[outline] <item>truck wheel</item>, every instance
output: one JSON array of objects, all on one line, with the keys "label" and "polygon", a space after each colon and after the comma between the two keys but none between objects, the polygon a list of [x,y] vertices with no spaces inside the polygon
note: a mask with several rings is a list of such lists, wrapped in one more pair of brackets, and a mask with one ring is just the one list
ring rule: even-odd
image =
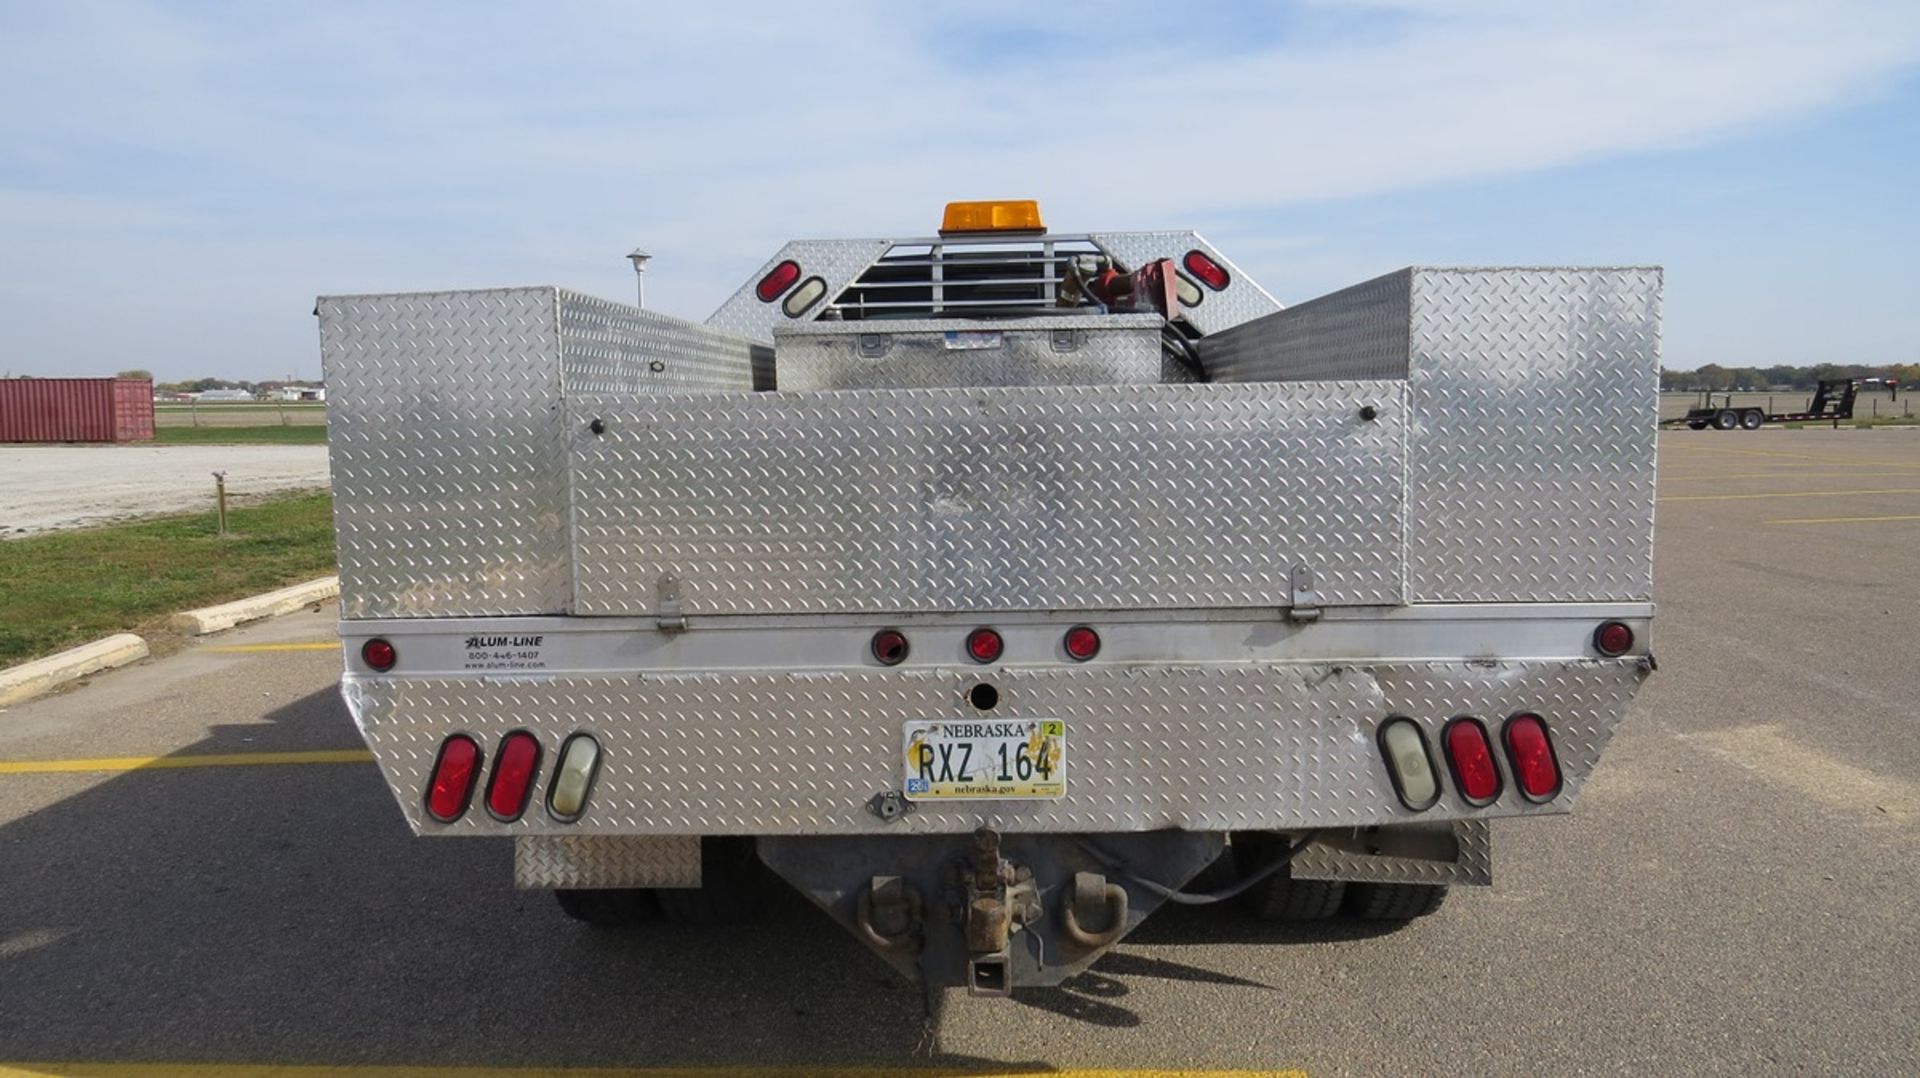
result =
[{"label": "truck wheel", "polygon": [[561,889],[554,892],[560,908],[570,918],[600,927],[618,927],[651,919],[658,911],[652,893],[646,889]]},{"label": "truck wheel", "polygon": [[1741,413],[1740,422],[1741,427],[1746,430],[1758,430],[1764,425],[1764,413],[1757,410],[1748,410]]},{"label": "truck wheel", "polygon": [[758,859],[752,839],[732,836],[702,838],[702,886],[695,888],[659,888],[654,893],[662,912],[668,920],[697,925],[725,925],[748,921],[760,912],[769,882],[768,874]]},{"label": "truck wheel", "polygon": [[1405,921],[1429,915],[1440,909],[1448,893],[1447,885],[1391,883],[1355,883],[1347,888],[1346,905],[1347,912],[1361,919]]},{"label": "truck wheel", "polygon": [[1688,420],[1686,424],[1689,429],[1698,431],[1706,429],[1709,425],[1706,420]]},{"label": "truck wheel", "polygon": [[1714,415],[1713,423],[1716,428],[1724,431],[1736,429],[1740,422],[1738,413],[1732,410],[1721,410]]},{"label": "truck wheel", "polygon": [[[1269,921],[1312,921],[1333,916],[1341,907],[1346,885],[1339,881],[1293,879],[1290,867],[1281,869],[1241,894],[1240,899],[1245,909],[1258,919]],[[1257,833],[1235,834],[1233,841],[1235,868],[1244,875],[1258,870],[1285,850],[1285,842],[1278,837]]]}]

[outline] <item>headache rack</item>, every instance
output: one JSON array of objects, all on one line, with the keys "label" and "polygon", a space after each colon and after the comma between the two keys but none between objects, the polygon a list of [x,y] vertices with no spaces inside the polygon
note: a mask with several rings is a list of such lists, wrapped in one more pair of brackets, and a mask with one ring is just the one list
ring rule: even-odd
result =
[{"label": "headache rack", "polygon": [[[863,320],[949,316],[968,317],[1059,311],[1060,281],[1066,266],[1081,256],[1111,257],[1087,236],[1036,235],[1030,238],[1010,238],[1001,233],[978,236],[957,236],[897,241],[835,297],[823,314],[826,319]],[[1095,310],[1091,305],[1063,308]]]}]

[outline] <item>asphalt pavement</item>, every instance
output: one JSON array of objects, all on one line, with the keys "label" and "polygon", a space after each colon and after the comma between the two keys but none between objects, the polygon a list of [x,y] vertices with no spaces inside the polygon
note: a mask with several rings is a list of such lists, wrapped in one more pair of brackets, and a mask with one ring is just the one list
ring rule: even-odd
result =
[{"label": "asphalt pavement", "polygon": [[920,994],[797,896],[783,896],[760,923],[715,931],[662,923],[607,934],[564,920],[547,894],[514,891],[507,842],[412,839],[337,698],[331,609],[243,629],[0,714],[0,1064],[72,1061],[149,1065],[115,1074],[166,1074],[203,1064],[470,1067],[990,1068],[1300,1068],[1311,1074],[1550,1073],[1920,1073],[1920,781],[1920,432],[1680,432],[1662,435],[1654,649],[1660,663],[1572,816],[1496,824],[1495,887],[1457,890],[1442,913],[1393,932],[1355,923],[1280,929],[1220,908],[1163,910],[1085,976],[1005,1002],[948,993],[932,1038]]}]

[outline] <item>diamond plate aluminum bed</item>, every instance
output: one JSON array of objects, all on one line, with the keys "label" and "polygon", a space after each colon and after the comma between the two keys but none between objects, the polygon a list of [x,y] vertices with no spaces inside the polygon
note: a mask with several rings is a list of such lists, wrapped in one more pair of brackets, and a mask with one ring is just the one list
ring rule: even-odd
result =
[{"label": "diamond plate aluminum bed", "polygon": [[[522,885],[558,887],[576,916],[611,916],[582,896],[716,888],[739,874],[726,843],[759,841],[759,856],[909,975],[991,993],[1068,976],[1232,845],[1249,894],[1290,916],[1364,893],[1368,910],[1412,910],[1444,884],[1491,882],[1490,819],[1568,812],[1653,663],[1648,650],[1661,273],[1647,268],[1408,269],[1284,310],[1199,236],[1171,232],[792,243],[704,325],[548,288],[321,298],[349,709],[418,834],[514,836]],[[1091,268],[1138,288],[1166,281],[1164,310],[1075,308],[1074,274]],[[1001,760],[935,773],[938,752]]]}]

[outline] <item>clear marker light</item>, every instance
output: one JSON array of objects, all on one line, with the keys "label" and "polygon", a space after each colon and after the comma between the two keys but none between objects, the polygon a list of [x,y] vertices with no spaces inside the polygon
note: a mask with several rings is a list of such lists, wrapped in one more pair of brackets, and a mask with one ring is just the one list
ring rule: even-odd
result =
[{"label": "clear marker light", "polygon": [[601,753],[596,741],[587,734],[575,734],[568,739],[561,748],[548,798],[548,808],[551,815],[564,822],[569,822],[579,817],[583,811],[588,793],[597,769]]},{"label": "clear marker light", "polygon": [[825,294],[827,286],[822,278],[817,276],[809,278],[793,290],[782,304],[783,311],[788,317],[797,318],[813,307]]},{"label": "clear marker light", "polygon": [[1199,287],[1192,279],[1181,273],[1175,272],[1176,291],[1179,302],[1183,305],[1189,307],[1196,307],[1204,301],[1204,294]]},{"label": "clear marker light", "polygon": [[1417,724],[1409,719],[1392,719],[1380,729],[1380,742],[1398,793],[1407,806],[1417,811],[1432,807],[1438,796],[1437,779],[1426,744]]}]

